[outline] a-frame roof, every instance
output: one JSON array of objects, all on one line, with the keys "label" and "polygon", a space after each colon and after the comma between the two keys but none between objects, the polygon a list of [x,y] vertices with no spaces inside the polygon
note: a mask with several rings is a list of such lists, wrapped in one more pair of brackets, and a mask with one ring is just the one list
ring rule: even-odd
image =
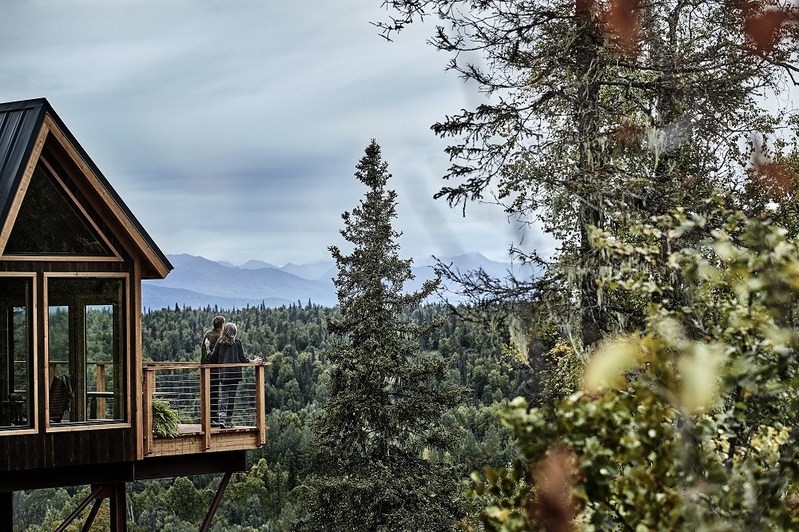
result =
[{"label": "a-frame roof", "polygon": [[87,176],[87,180],[105,204],[109,212],[119,219],[120,225],[139,249],[147,264],[143,264],[142,271],[143,278],[164,278],[174,267],[148,234],[58,116],[45,98],[5,103],[0,103],[0,254],[5,246],[8,236],[10,216],[14,216],[14,205],[24,181],[25,173],[31,171],[40,153],[46,136],[52,133],[64,144],[67,151]]}]

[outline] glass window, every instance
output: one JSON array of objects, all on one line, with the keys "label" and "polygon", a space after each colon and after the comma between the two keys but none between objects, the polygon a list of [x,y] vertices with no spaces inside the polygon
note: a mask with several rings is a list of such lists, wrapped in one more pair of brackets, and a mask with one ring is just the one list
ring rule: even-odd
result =
[{"label": "glass window", "polygon": [[119,278],[60,278],[48,277],[48,359],[50,383],[49,408],[51,423],[81,422],[125,419],[125,395],[124,280]]},{"label": "glass window", "polygon": [[8,255],[42,255],[109,256],[113,254],[95,233],[83,216],[73,205],[71,201],[62,191],[60,186],[40,164],[36,169],[32,177],[7,243],[4,253]]},{"label": "glass window", "polygon": [[32,427],[33,421],[33,398],[32,389],[33,368],[32,329],[31,325],[32,313],[32,278],[0,277],[0,429]]}]

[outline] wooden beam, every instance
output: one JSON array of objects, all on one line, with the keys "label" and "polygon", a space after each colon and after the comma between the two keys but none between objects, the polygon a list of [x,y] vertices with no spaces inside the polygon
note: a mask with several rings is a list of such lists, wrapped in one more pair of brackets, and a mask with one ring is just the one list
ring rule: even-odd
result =
[{"label": "wooden beam", "polygon": [[210,368],[204,365],[200,367],[201,383],[201,428],[203,435],[204,450],[208,450],[211,446],[211,420],[210,389]]},{"label": "wooden beam", "polygon": [[41,423],[43,433],[50,427],[49,394],[50,385],[55,375],[55,368],[50,368],[49,343],[49,304],[47,300],[48,288],[48,279],[46,275],[40,275],[38,282],[42,285],[41,293],[44,294],[42,307],[38,313],[41,316],[39,332],[39,342],[42,346],[42,351],[40,357],[42,361],[42,367],[43,377],[38,385],[34,380],[34,387],[38,390],[41,397],[42,410],[44,414]]},{"label": "wooden beam", "polygon": [[128,331],[127,341],[132,357],[127,367],[129,372],[128,378],[129,388],[129,403],[131,411],[131,419],[134,425],[135,453],[136,458],[140,460],[144,458],[144,437],[143,398],[145,393],[142,380],[143,370],[142,337],[142,318],[141,265],[139,261],[134,261],[132,276],[129,285],[128,323],[132,325],[132,330]]},{"label": "wooden beam", "polygon": [[110,504],[110,527],[112,532],[126,532],[127,528],[126,495],[125,482],[118,482],[111,485],[112,491],[109,498]]},{"label": "wooden beam", "polygon": [[246,471],[246,454],[245,450],[223,452],[203,453],[192,455],[186,455],[155,457],[149,457],[142,461],[134,464],[133,478],[137,481],[142,480],[170,477]]},{"label": "wooden beam", "polygon": [[8,492],[0,493],[0,530],[6,530],[10,531],[13,530],[13,501],[14,491]]},{"label": "wooden beam", "polygon": [[132,463],[128,462],[114,463],[94,464],[81,466],[49,467],[28,470],[4,472],[0,477],[0,492],[5,492],[93,484],[105,484],[122,481],[132,481],[134,473]]},{"label": "wooden beam", "polygon": [[[94,464],[78,466],[54,467],[4,472],[0,477],[0,494],[24,490],[83,485],[110,485],[144,480],[207,474],[218,474],[228,472],[242,472],[246,470],[246,450],[226,450],[217,452],[204,452],[175,456],[149,457],[141,461]],[[7,530],[1,526],[0,530]]]},{"label": "wooden beam", "polygon": [[153,427],[152,400],[155,389],[155,368],[144,368],[144,379],[142,405],[144,424],[143,422],[144,436],[144,454],[149,456],[153,451]]},{"label": "wooden beam", "polygon": [[[106,376],[105,367],[105,363],[97,362],[95,368],[96,391],[100,393],[105,392],[105,380]],[[106,411],[106,400],[103,395],[98,395],[95,399],[96,403],[95,408],[96,410],[95,415],[95,419],[108,419],[105,417]]]},{"label": "wooden beam", "polygon": [[73,300],[69,306],[69,347],[70,351],[69,356],[70,360],[69,375],[73,388],[73,396],[70,408],[70,421],[85,422],[87,410],[86,406],[87,376],[85,371],[87,358],[86,345],[86,309],[84,304]]},{"label": "wooden beam", "polygon": [[258,433],[257,440],[260,446],[266,444],[266,431],[265,392],[265,371],[266,367],[263,365],[257,365],[255,368],[255,407],[256,425]]}]

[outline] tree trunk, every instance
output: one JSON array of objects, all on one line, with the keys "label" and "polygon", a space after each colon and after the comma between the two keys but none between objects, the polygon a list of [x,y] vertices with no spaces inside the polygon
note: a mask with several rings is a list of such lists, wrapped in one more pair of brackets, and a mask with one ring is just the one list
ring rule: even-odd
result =
[{"label": "tree trunk", "polygon": [[576,74],[579,81],[575,119],[577,138],[580,147],[576,180],[580,205],[578,209],[580,237],[579,259],[577,263],[579,283],[580,305],[580,335],[583,347],[588,348],[602,338],[605,327],[604,314],[601,309],[597,292],[596,277],[598,259],[589,238],[589,227],[602,227],[601,200],[601,154],[598,148],[599,87],[600,67],[598,60],[602,37],[596,21],[590,16],[590,11],[581,15],[578,2],[578,22],[580,26],[575,44]]}]

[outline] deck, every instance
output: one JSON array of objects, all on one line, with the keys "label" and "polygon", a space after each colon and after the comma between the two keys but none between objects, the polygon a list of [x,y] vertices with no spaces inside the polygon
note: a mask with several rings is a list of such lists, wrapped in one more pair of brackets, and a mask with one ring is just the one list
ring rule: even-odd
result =
[{"label": "deck", "polygon": [[[266,443],[265,374],[268,363],[219,364],[205,365],[194,363],[146,363],[144,367],[144,458],[214,452],[257,449]],[[211,371],[219,367],[242,367],[243,379],[238,388],[235,415],[229,429],[211,426]],[[177,437],[157,437],[153,432],[153,401],[157,398],[166,401],[179,417]]]}]

